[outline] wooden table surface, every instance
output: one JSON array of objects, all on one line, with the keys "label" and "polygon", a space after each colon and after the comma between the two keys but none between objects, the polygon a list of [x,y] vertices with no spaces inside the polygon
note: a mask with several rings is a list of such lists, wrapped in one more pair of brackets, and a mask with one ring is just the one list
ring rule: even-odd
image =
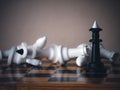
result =
[{"label": "wooden table surface", "polygon": [[96,76],[86,75],[86,74],[83,68],[76,66],[75,61],[76,60],[73,60],[69,61],[65,67],[63,67],[60,65],[51,63],[51,61],[46,59],[42,59],[43,63],[41,67],[35,67],[28,65],[25,64],[21,65],[17,65],[7,66],[5,63],[1,64],[0,71],[0,90],[43,90],[41,89],[48,90],[120,90],[120,65],[119,61],[116,65],[112,66],[109,61],[105,60],[102,61],[104,62],[106,69],[107,67],[107,75],[105,76],[102,74],[94,75]]}]

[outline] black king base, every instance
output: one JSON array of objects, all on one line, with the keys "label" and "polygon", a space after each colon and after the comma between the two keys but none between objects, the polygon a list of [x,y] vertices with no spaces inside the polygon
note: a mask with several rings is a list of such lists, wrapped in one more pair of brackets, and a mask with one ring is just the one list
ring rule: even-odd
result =
[{"label": "black king base", "polygon": [[92,39],[89,41],[92,42],[92,50],[91,61],[90,61],[85,69],[86,69],[86,73],[97,74],[102,74],[106,75],[106,68],[105,68],[103,63],[101,61],[100,56],[100,52],[99,43],[103,41],[100,39],[99,38],[99,32],[103,29],[99,28],[99,27],[96,21],[94,21],[92,28],[90,30],[92,33]]}]

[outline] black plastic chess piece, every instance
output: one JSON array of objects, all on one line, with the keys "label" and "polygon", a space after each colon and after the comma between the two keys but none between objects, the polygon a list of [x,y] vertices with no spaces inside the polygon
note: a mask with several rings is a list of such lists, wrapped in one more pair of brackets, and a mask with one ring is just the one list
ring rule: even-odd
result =
[{"label": "black plastic chess piece", "polygon": [[92,52],[91,59],[87,66],[86,65],[86,69],[85,67],[87,73],[98,74],[106,74],[106,68],[105,68],[103,63],[101,61],[100,56],[100,52],[99,43],[103,41],[100,39],[99,38],[99,32],[103,29],[99,28],[99,27],[96,21],[94,21],[94,23],[91,29],[90,30],[92,33],[92,39],[89,41],[92,42]]}]

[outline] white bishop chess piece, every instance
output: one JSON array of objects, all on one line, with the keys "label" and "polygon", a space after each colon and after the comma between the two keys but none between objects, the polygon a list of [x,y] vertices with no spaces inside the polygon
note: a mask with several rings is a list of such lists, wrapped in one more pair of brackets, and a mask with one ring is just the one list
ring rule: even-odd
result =
[{"label": "white bishop chess piece", "polygon": [[35,59],[37,51],[38,50],[42,49],[45,45],[46,43],[47,38],[45,36],[41,38],[40,38],[37,40],[36,41],[33,45],[27,45],[27,43],[23,42],[22,41],[21,45],[16,46],[18,47],[13,47],[10,49],[5,51],[1,51],[0,49],[0,61],[4,60],[2,59],[4,58],[8,58],[7,61],[8,66],[9,65],[13,63],[17,64],[26,63],[36,66],[41,65],[41,61],[37,59]]}]

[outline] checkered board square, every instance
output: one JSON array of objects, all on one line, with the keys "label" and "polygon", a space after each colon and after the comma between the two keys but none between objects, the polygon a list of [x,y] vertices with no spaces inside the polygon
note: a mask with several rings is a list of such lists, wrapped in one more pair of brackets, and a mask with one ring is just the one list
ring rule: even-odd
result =
[{"label": "checkered board square", "polygon": [[50,61],[45,59],[43,59],[42,66],[38,67],[36,67],[28,65],[22,64],[24,65],[17,65],[9,66],[2,64],[0,68],[0,83],[13,82],[22,82],[20,81],[29,82],[52,82],[71,82],[86,83],[90,80],[88,79],[93,79],[94,81],[95,82],[102,79],[103,83],[120,83],[120,63],[119,61],[116,65],[112,66],[110,62],[106,60],[103,60],[104,63],[106,68],[107,68],[107,76],[106,74],[105,78],[103,74],[99,74],[94,76],[88,75],[85,73],[84,69],[79,67],[75,64],[75,60],[72,60],[67,63],[64,67],[59,64],[54,64]]},{"label": "checkered board square", "polygon": [[8,66],[6,60],[2,60],[4,61],[0,64],[0,83],[6,83],[17,82],[23,79],[21,78],[24,78],[25,74],[29,72],[32,68],[30,65],[25,64],[17,65],[13,64],[10,66]]}]

